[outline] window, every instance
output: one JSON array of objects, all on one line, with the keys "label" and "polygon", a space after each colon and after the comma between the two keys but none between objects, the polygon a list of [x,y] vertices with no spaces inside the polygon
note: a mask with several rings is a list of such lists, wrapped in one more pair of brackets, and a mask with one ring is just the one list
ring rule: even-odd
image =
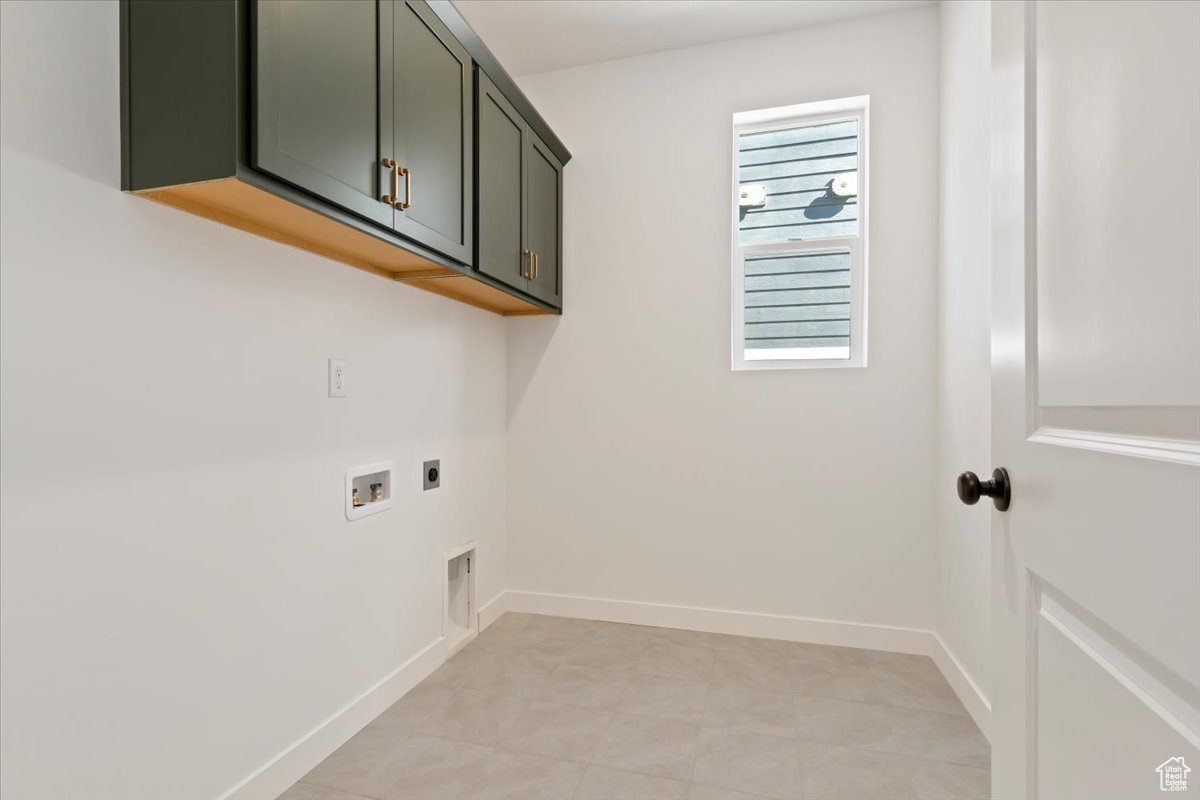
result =
[{"label": "window", "polygon": [[868,97],[860,97],[733,114],[734,168],[732,298],[732,365],[734,370],[865,366],[867,361],[866,289],[867,277],[867,145]]}]

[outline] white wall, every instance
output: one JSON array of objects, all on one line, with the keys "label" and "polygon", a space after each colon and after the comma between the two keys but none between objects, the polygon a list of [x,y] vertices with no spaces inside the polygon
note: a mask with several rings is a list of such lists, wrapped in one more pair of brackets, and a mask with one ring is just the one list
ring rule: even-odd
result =
[{"label": "white wall", "polygon": [[[119,192],[117,3],[1,3],[3,232],[0,241],[2,468],[2,790],[3,797],[215,798],[441,636],[440,552],[469,538],[480,538],[479,596],[485,602],[504,587],[505,324],[495,316]],[[344,470],[384,458],[397,461],[401,486],[396,509],[351,523],[342,514]],[[349,399],[326,398],[326,358],[349,360]],[[441,456],[445,478],[438,492],[420,492],[420,460]]]},{"label": "white wall", "polygon": [[[526,77],[520,83],[575,155],[566,172],[565,243],[566,314],[560,319],[523,319],[509,331],[509,521],[511,584],[516,590],[932,629],[934,623],[937,315],[938,21],[934,6],[833,25],[674,51]],[[863,94],[871,95],[870,366],[866,369],[730,372],[730,115],[738,111]]]},{"label": "white wall", "polygon": [[990,99],[990,4],[964,0],[941,3],[941,175],[939,305],[939,457],[937,497],[939,518],[937,631],[982,695],[986,696],[989,679],[990,647],[990,515],[987,508],[963,506],[954,494],[955,475],[969,468],[982,476],[991,472],[990,355]]}]

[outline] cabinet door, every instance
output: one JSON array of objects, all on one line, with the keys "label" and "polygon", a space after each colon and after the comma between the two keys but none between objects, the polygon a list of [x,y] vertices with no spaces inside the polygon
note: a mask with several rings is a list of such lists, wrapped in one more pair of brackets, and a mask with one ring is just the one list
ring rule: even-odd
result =
[{"label": "cabinet door", "polygon": [[402,204],[395,217],[394,227],[400,233],[465,264],[471,264],[473,240],[472,114],[471,57],[423,2],[396,2],[394,6],[393,65],[393,157],[407,173],[401,182]]},{"label": "cabinet door", "polygon": [[527,201],[526,220],[527,246],[533,253],[534,263],[528,288],[529,294],[559,306],[561,299],[561,250],[562,165],[535,133],[527,130],[526,165],[526,189]]},{"label": "cabinet door", "polygon": [[390,140],[391,99],[379,92],[381,42],[391,53],[390,31],[381,31],[376,0],[260,0],[255,5],[255,91],[253,166],[355,213],[390,226],[393,215],[391,206],[380,199],[386,191],[388,171],[381,167],[379,121],[388,120],[387,136]]},{"label": "cabinet door", "polygon": [[478,117],[477,148],[478,247],[476,265],[479,271],[523,291],[529,290],[526,274],[530,266],[524,254],[524,190],[525,126],[521,117],[481,70],[477,74],[477,97],[476,110]]}]

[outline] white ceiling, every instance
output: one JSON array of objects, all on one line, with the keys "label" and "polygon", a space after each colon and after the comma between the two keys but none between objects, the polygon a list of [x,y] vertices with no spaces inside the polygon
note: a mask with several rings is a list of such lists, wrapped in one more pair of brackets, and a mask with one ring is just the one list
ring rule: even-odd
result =
[{"label": "white ceiling", "polygon": [[454,0],[455,5],[509,72],[518,76],[701,44],[794,29],[810,25],[929,4],[933,0]]}]

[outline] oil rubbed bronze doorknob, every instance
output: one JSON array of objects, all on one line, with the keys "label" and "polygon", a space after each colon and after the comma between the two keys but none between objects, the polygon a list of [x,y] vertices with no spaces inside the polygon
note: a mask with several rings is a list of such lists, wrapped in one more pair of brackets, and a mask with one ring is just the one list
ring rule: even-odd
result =
[{"label": "oil rubbed bronze doorknob", "polygon": [[964,504],[972,505],[977,503],[981,496],[992,497],[996,509],[1003,512],[1009,508],[1011,500],[1011,485],[1006,468],[1001,467],[993,470],[991,480],[981,481],[976,474],[970,471],[964,472],[957,477],[957,492],[960,499]]}]

